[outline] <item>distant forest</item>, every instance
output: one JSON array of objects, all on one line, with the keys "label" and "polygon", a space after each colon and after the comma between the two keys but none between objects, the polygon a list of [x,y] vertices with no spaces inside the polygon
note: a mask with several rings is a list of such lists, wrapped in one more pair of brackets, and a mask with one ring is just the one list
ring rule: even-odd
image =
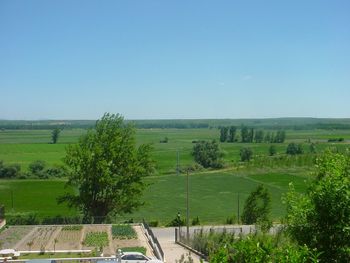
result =
[{"label": "distant forest", "polygon": [[[350,118],[343,119],[323,118],[271,118],[269,119],[189,119],[145,120],[128,120],[128,122],[132,122],[138,128],[148,129],[155,128],[171,128],[182,129],[205,128],[219,128],[223,126],[245,126],[253,128],[268,129],[302,130],[319,129],[350,129]],[[0,129],[22,130],[39,129],[52,129],[57,127],[62,128],[81,128],[85,129],[94,127],[96,120],[51,120],[29,121],[24,121],[0,120]]]}]

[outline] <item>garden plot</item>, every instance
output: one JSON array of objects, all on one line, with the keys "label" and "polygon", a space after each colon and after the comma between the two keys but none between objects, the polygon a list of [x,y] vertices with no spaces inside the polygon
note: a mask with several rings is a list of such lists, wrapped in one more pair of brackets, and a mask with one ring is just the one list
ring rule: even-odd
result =
[{"label": "garden plot", "polygon": [[24,240],[18,249],[19,250],[38,250],[42,251],[50,249],[50,244],[52,244],[57,235],[60,230],[60,228],[55,226],[41,227],[41,226],[36,228],[36,231],[32,231],[34,232]]},{"label": "garden plot", "polygon": [[0,248],[7,249],[11,249],[15,248],[16,244],[21,240],[35,228],[32,226],[11,226],[6,229],[0,233]]},{"label": "garden plot", "polygon": [[114,251],[115,251],[120,248],[146,247],[144,248],[146,248],[147,255],[152,256],[151,251],[148,246],[147,242],[142,234],[141,230],[139,226],[123,225],[112,225],[112,244]]},{"label": "garden plot", "polygon": [[87,225],[85,226],[84,227],[84,236],[82,244],[83,245],[82,249],[87,249],[96,250],[101,252],[105,255],[110,255],[115,254],[115,252],[112,246],[110,246],[112,240],[111,235],[111,226],[109,225]]},{"label": "garden plot", "polygon": [[81,242],[83,231],[83,227],[84,226],[81,225],[77,226],[65,226],[61,228],[61,230],[57,236],[54,241],[56,251],[57,250],[76,250],[81,249]]}]

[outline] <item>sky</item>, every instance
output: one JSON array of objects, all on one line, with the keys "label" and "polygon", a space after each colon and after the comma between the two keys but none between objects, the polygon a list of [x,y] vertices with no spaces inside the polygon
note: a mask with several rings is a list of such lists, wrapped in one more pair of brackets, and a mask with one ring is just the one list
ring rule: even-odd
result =
[{"label": "sky", "polygon": [[350,117],[350,0],[297,0],[285,1],[255,0],[230,1],[182,0],[171,1],[163,0],[108,0],[100,1],[42,0],[0,0],[0,119],[26,120],[49,119],[98,119],[106,112],[122,114],[126,119],[166,119],[320,117],[343,118]]}]

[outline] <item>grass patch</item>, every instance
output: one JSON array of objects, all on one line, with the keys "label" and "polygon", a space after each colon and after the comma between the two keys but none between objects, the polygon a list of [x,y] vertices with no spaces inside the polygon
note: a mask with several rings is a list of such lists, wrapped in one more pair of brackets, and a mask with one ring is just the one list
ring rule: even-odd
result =
[{"label": "grass patch", "polygon": [[112,235],[114,239],[132,239],[137,238],[137,235],[134,229],[133,229],[131,225],[112,225]]},{"label": "grass patch", "polygon": [[124,247],[120,248],[122,252],[139,252],[145,255],[146,255],[147,249],[144,247],[137,246],[135,247]]},{"label": "grass patch", "polygon": [[20,260],[23,259],[37,259],[56,258],[71,258],[88,257],[92,257],[95,255],[91,253],[75,253],[71,252],[65,253],[59,253],[55,252],[57,253],[33,253],[21,254],[19,258]]}]

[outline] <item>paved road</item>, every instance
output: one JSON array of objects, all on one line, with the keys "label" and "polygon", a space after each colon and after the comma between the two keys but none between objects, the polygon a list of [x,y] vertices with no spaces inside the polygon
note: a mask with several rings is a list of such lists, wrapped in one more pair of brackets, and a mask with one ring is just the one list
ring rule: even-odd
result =
[{"label": "paved road", "polygon": [[200,258],[196,255],[192,253],[191,253],[186,249],[179,245],[175,243],[175,229],[174,227],[171,227],[167,228],[152,228],[152,230],[154,234],[158,239],[165,255],[165,259],[167,263],[176,263],[181,257],[184,254],[185,258],[190,254],[193,259],[195,263],[199,263],[200,262]]}]

